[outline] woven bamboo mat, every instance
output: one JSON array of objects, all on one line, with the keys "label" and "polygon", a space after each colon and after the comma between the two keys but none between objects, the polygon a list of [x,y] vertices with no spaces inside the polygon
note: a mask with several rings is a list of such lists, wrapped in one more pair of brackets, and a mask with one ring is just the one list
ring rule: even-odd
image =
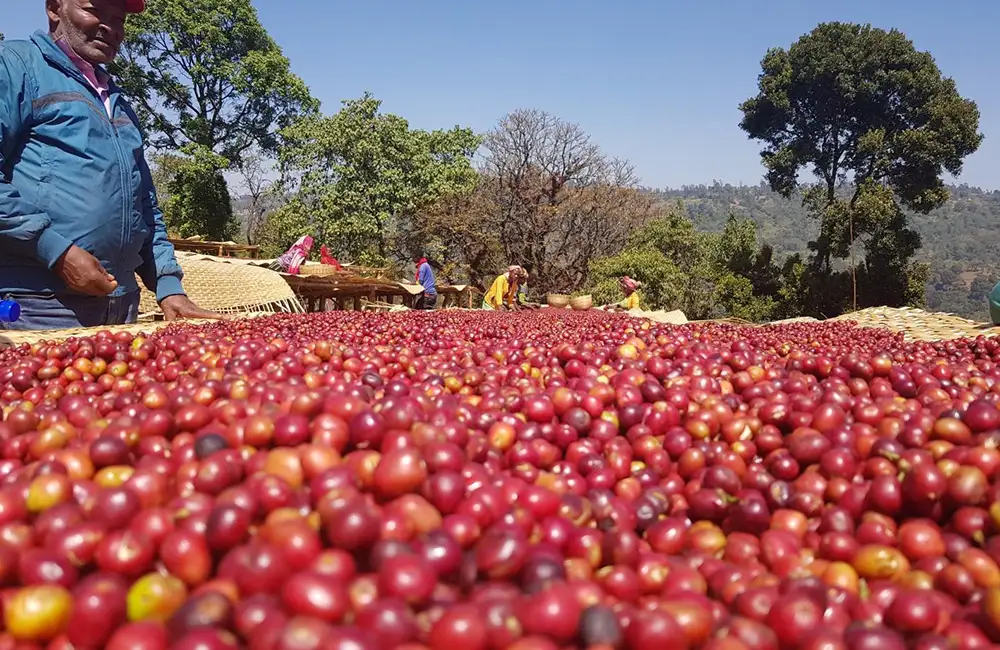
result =
[{"label": "woven bamboo mat", "polygon": [[[304,311],[294,293],[280,274],[250,264],[225,262],[202,255],[178,253],[177,258],[184,272],[184,287],[188,296],[201,307],[224,314],[299,312]],[[143,289],[140,299],[140,314],[161,314],[153,292]]]},{"label": "woven bamboo mat", "polygon": [[[164,321],[147,321],[129,325],[89,328],[80,328],[61,330],[35,331],[9,331],[0,333],[0,348],[16,346],[26,343],[30,345],[36,343],[44,341],[59,341],[71,338],[92,336],[101,331],[122,332],[127,332],[134,335],[149,334],[175,324]],[[215,321],[201,320],[177,321],[186,324],[196,325],[209,323]]]},{"label": "woven bamboo mat", "polygon": [[849,321],[856,321],[860,326],[884,328],[903,333],[908,340],[921,341],[932,341],[1000,335],[1000,327],[987,323],[979,323],[952,314],[929,312],[920,309],[875,307],[837,317],[830,320]]}]

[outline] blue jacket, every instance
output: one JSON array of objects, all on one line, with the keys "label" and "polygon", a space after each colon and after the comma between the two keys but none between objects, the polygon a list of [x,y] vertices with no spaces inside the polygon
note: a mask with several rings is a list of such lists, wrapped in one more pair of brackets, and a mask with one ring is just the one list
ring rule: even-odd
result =
[{"label": "blue jacket", "polygon": [[436,281],[430,264],[425,262],[419,267],[418,272],[419,282],[424,289],[424,292],[429,295],[436,295]]},{"label": "blue jacket", "polygon": [[115,277],[119,284],[113,296],[138,290],[136,273],[159,300],[182,292],[182,273],[167,235],[143,151],[143,138],[134,112],[113,84],[110,89],[112,119],[90,84],[47,33],[36,32],[29,41],[0,41],[0,292],[67,293],[67,287],[51,269],[72,243],[93,254]]}]

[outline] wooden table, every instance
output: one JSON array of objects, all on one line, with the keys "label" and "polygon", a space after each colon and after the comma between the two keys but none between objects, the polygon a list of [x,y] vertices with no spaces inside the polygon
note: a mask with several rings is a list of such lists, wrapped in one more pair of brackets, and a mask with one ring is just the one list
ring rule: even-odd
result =
[{"label": "wooden table", "polygon": [[[412,309],[416,299],[422,292],[419,286],[395,282],[379,278],[369,278],[341,275],[315,276],[282,274],[308,313],[333,309],[342,310],[347,309],[362,310],[363,302],[396,304],[396,299],[401,304]],[[454,306],[466,306],[472,309],[476,290],[472,287],[438,286],[438,294],[444,298],[443,307]]]},{"label": "wooden table", "polygon": [[224,242],[199,241],[182,239],[167,239],[177,251],[182,251],[191,252],[222,257],[239,257],[244,256],[250,258],[255,258],[259,251],[259,246],[242,245]]}]

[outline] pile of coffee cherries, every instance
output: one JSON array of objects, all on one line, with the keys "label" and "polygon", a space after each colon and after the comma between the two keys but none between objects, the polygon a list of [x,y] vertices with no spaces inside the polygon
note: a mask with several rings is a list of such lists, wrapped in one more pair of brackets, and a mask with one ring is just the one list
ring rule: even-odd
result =
[{"label": "pile of coffee cherries", "polygon": [[1000,341],[986,338],[934,343],[906,342],[900,334],[838,322],[746,327],[729,324],[662,325],[617,314],[553,311],[508,314],[456,311],[391,314],[336,312],[171,326],[147,336],[113,332],[0,351],[0,650],[233,650],[506,650],[976,650],[1000,642]]}]

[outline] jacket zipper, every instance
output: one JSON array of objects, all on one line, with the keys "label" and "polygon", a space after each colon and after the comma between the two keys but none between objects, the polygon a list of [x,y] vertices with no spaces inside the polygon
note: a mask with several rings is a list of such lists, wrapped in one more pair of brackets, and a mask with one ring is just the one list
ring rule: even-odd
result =
[{"label": "jacket zipper", "polygon": [[133,193],[131,181],[126,175],[126,168],[125,159],[118,128],[114,123],[114,116],[120,94],[116,93],[113,97],[109,93],[110,114],[98,92],[78,70],[66,70],[62,65],[58,66],[84,86],[98,105],[100,110],[112,132],[112,139],[119,165],[119,175],[122,188],[121,219],[119,255],[115,263],[115,271],[120,270],[124,257],[123,252],[127,242],[129,226],[129,198]]},{"label": "jacket zipper", "polygon": [[118,102],[119,96],[117,92],[113,97],[109,95],[110,113],[109,121],[114,135],[114,144],[119,160],[119,166],[122,189],[122,209],[121,240],[118,259],[116,263],[116,270],[120,270],[124,260],[124,251],[127,243],[130,224],[129,198],[134,195],[130,176],[126,172],[126,162],[119,131],[114,122],[114,117]]}]

